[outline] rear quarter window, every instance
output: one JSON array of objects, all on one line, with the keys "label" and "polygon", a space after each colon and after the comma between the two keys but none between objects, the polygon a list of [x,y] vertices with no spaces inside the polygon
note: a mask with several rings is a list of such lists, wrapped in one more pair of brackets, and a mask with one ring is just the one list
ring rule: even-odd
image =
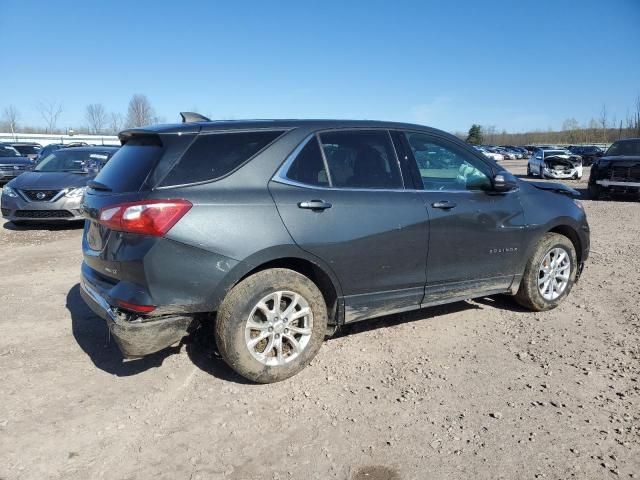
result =
[{"label": "rear quarter window", "polygon": [[224,176],[238,168],[282,135],[285,131],[251,131],[247,132],[211,133],[200,133],[191,145],[170,171],[159,186],[174,186],[214,180]]},{"label": "rear quarter window", "polygon": [[119,193],[134,192],[140,190],[149,174],[155,167],[158,161],[162,157],[164,150],[159,139],[153,136],[134,137],[125,143],[109,160],[96,176],[95,181],[103,184],[109,187],[113,193]]}]

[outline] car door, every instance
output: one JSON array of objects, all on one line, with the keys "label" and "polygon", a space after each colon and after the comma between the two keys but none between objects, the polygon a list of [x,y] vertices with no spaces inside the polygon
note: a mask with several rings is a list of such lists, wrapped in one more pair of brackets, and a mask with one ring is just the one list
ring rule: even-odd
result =
[{"label": "car door", "polygon": [[318,257],[331,267],[339,280],[344,296],[345,320],[349,322],[420,307],[426,276],[424,267],[427,256],[427,216],[423,201],[416,191],[405,189],[400,167],[388,130],[328,130],[312,135],[296,149],[270,183],[269,187],[283,221],[295,242],[304,250]]},{"label": "car door", "polygon": [[499,193],[491,190],[493,173],[492,167],[469,149],[443,137],[427,133],[406,131],[404,135],[406,149],[412,157],[413,164],[422,184],[420,193],[429,215],[429,241],[424,304],[433,304],[457,298],[470,298],[474,296],[505,291],[511,286],[523,248],[524,234],[524,217],[517,191]]}]

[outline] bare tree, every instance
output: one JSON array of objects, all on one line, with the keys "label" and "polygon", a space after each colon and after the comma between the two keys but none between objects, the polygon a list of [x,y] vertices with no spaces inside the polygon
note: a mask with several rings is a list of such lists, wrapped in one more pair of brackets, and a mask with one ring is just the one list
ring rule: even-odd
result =
[{"label": "bare tree", "polygon": [[36,107],[41,116],[45,122],[45,129],[46,133],[52,133],[56,128],[57,122],[62,111],[62,104],[55,102],[39,102]]},{"label": "bare tree", "polygon": [[603,136],[603,142],[607,142],[606,136],[607,122],[607,116],[608,112],[607,111],[606,104],[603,104],[599,118],[599,124],[602,128]]},{"label": "bare tree", "polygon": [[112,112],[109,117],[109,127],[110,133],[116,135],[122,130],[124,121],[122,114],[116,112]]},{"label": "bare tree", "polygon": [[106,110],[103,105],[98,103],[99,104],[91,104],[87,105],[85,113],[85,120],[87,121],[89,133],[98,134],[102,132],[104,128],[107,123],[107,115]]},{"label": "bare tree", "polygon": [[16,107],[12,105],[10,105],[4,108],[3,115],[3,119],[7,126],[11,131],[12,135],[15,135],[18,126],[18,122],[20,115]]},{"label": "bare tree", "polygon": [[150,102],[146,96],[142,94],[134,94],[131,99],[128,106],[127,117],[126,123],[128,127],[140,127],[154,123],[155,114]]}]

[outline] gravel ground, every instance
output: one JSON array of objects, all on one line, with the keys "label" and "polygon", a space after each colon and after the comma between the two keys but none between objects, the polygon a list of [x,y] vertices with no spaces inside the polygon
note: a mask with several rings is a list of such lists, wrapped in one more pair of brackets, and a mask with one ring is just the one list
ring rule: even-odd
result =
[{"label": "gravel ground", "polygon": [[[29,229],[0,228],[0,305],[0,479],[317,479],[580,478],[640,478],[640,202],[620,200],[584,202],[592,229],[592,254],[581,279],[566,302],[552,312],[538,313],[523,312],[509,298],[495,297],[453,304],[352,326],[326,342],[314,363],[292,379],[275,385],[251,385],[232,373],[216,355],[206,334],[197,335],[185,346],[134,362],[122,362],[116,346],[109,342],[105,324],[90,313],[78,296],[81,228]],[[511,161],[504,164],[517,174],[524,173],[526,161]],[[585,189],[585,181],[566,183]]]}]

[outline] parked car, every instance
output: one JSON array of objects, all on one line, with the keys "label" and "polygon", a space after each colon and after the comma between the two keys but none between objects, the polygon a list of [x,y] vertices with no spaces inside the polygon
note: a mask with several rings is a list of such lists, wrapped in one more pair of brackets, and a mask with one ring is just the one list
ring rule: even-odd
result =
[{"label": "parked car", "polygon": [[4,143],[0,143],[0,185],[7,183],[21,174],[33,168],[33,162],[28,158],[21,155],[14,147],[9,144]]},{"label": "parked car", "polygon": [[28,222],[75,221],[84,219],[80,208],[82,196],[85,190],[87,181],[94,177],[116,151],[118,147],[81,147],[69,149],[57,149],[39,162],[31,172],[27,172],[12,180],[2,188],[1,209],[2,217],[17,224]]},{"label": "parked car", "polygon": [[574,154],[581,156],[583,162],[583,166],[591,166],[594,162],[594,161],[603,156],[604,152],[600,147],[592,145],[584,145],[580,146],[571,146],[567,149]]},{"label": "parked car", "polygon": [[71,148],[78,147],[91,146],[85,142],[73,142],[68,144],[49,144],[41,148],[40,152],[38,154],[35,159],[36,164],[37,163],[44,158],[54,151],[63,148]]},{"label": "parked car", "polygon": [[508,150],[501,147],[491,147],[494,152],[502,155],[504,159],[513,160],[517,159],[515,153],[508,151]]},{"label": "parked car", "polygon": [[528,160],[527,171],[528,176],[538,175],[542,178],[565,179],[578,179],[582,178],[583,170],[581,157],[573,154],[567,150],[538,148]]},{"label": "parked car", "polygon": [[588,189],[590,197],[596,199],[607,193],[615,193],[640,194],[640,138],[615,141],[601,158],[597,158],[591,169]]},{"label": "parked car", "polygon": [[504,150],[515,157],[515,159],[521,159],[524,157],[523,156],[522,152],[514,147],[510,146],[500,146],[501,149]]},{"label": "parked car", "polygon": [[20,154],[20,155],[28,158],[33,161],[37,156],[39,152],[42,147],[40,144],[33,142],[17,142],[15,143],[10,143],[10,145],[16,149]]},{"label": "parked car", "polygon": [[482,153],[483,153],[489,158],[495,161],[500,161],[504,160],[505,156],[497,152],[494,148],[485,146],[482,146]]},{"label": "parked car", "polygon": [[104,319],[125,357],[141,357],[176,343],[199,323],[214,320],[215,339],[222,358],[241,375],[255,382],[281,381],[303,369],[317,353],[326,334],[340,325],[438,304],[499,293],[515,294],[516,300],[531,310],[553,309],[567,297],[589,253],[589,227],[576,191],[559,184],[520,181],[463,141],[442,131],[411,124],[368,121],[274,120],[182,123],[127,130],[119,134],[123,146],[89,184],[82,204],[87,219],[82,244],[81,295],[93,311]]}]

